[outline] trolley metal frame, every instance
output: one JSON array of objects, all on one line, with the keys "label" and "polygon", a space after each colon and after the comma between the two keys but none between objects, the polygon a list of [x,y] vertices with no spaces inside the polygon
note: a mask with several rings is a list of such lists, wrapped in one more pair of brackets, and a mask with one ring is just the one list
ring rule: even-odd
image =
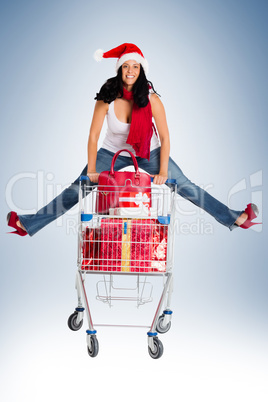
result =
[{"label": "trolley metal frame", "polygon": [[[78,303],[73,314],[71,314],[68,320],[68,325],[71,330],[76,331],[82,327],[85,313],[88,324],[88,329],[86,330],[88,354],[92,357],[96,357],[99,351],[99,346],[96,334],[97,332],[94,326],[85,285],[87,274],[103,275],[103,281],[98,282],[97,287],[97,299],[106,303],[111,306],[111,300],[136,301],[138,306],[151,301],[152,288],[149,297],[144,297],[144,289],[148,283],[147,278],[158,276],[163,278],[163,290],[154,315],[153,320],[150,326],[144,327],[150,329],[147,333],[148,339],[148,350],[149,354],[152,358],[157,359],[163,355],[163,345],[158,337],[158,333],[162,334],[170,330],[172,314],[171,305],[171,300],[173,289],[174,244],[175,212],[175,203],[177,190],[177,186],[175,180],[168,180],[165,185],[152,188],[151,199],[155,206],[155,216],[142,216],[134,214],[133,216],[113,216],[105,214],[99,214],[96,210],[96,198],[98,195],[98,185],[92,185],[87,176],[81,176],[79,187],[79,214],[78,237],[78,254],[77,265],[78,269],[76,276],[75,287],[77,291]],[[164,225],[168,227],[165,267],[164,272],[148,269],[135,269],[131,271],[120,271],[109,270],[97,265],[97,269],[92,269],[86,270],[83,265],[84,261],[83,249],[85,241],[84,236],[86,227],[94,228],[103,219],[139,219],[141,224],[145,218],[149,223],[155,225],[155,220],[160,225]],[[113,296],[114,286],[114,277],[119,275],[135,275],[137,278],[137,297],[123,297]],[[106,295],[101,295],[98,287],[100,282],[102,282],[106,291]],[[112,326],[129,327],[129,325],[109,325]],[[131,325],[132,327],[143,327],[138,325]],[[120,191],[119,187],[114,191]]]}]

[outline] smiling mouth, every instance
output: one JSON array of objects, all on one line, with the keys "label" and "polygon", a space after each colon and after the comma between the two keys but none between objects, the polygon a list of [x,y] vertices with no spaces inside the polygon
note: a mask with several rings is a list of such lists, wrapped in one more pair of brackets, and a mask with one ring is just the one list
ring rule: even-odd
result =
[{"label": "smiling mouth", "polygon": [[134,78],[134,76],[132,75],[128,75],[125,77],[130,78]]}]

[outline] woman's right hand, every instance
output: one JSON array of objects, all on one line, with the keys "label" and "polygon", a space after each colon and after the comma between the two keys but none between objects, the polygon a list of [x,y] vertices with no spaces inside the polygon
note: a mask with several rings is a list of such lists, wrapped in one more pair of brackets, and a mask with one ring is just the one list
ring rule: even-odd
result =
[{"label": "woman's right hand", "polygon": [[89,177],[90,181],[94,183],[98,183],[98,181],[100,173],[94,172],[87,172],[87,176]]}]

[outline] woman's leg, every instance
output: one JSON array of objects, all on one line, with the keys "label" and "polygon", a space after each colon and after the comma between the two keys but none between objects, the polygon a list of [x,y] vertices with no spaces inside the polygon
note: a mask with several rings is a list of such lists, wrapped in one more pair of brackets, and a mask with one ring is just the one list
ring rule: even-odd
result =
[{"label": "woman's leg", "polygon": [[[44,227],[65,213],[78,203],[79,181],[79,176],[73,183],[58,196],[52,200],[49,204],[39,210],[36,214],[20,215],[18,216],[20,222],[26,230],[29,235],[32,236]],[[105,170],[110,170],[111,162],[114,154],[111,152],[101,148],[97,154],[96,171],[100,173]],[[119,156],[114,167],[118,170],[128,165],[131,158],[125,158]],[[87,175],[87,165],[82,171],[81,175]]]},{"label": "woman's leg", "polygon": [[[176,163],[170,157],[169,159],[168,174],[170,179],[175,179],[177,183],[178,194],[187,199],[207,212],[211,215],[218,221],[232,230],[236,227],[235,223],[237,219],[244,211],[235,211],[230,209],[225,205],[220,202],[204,190],[190,181],[183,173]],[[150,160],[149,163],[146,159],[138,158],[139,166],[150,174],[159,174],[160,158],[160,148],[159,148],[151,152]]]},{"label": "woman's leg", "polygon": [[[73,207],[78,202],[79,180],[79,176],[72,184],[59,195],[56,197],[48,204],[39,210],[36,214],[18,215],[20,222],[26,230],[31,237],[41,229],[56,219],[61,216]],[[87,165],[82,171],[81,175],[87,175]]]}]

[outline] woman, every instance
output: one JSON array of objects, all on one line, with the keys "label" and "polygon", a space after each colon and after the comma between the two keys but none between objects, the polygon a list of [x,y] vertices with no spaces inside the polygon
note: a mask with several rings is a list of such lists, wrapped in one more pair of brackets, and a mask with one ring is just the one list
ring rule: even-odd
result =
[{"label": "woman", "polygon": [[[92,183],[97,183],[100,172],[110,169],[113,156],[119,149],[127,149],[135,154],[139,166],[154,177],[153,182],[159,185],[163,184],[169,178],[176,179],[178,187],[178,193],[206,211],[222,224],[232,230],[236,227],[248,228],[253,225],[252,219],[257,218],[258,210],[254,204],[249,204],[244,211],[235,211],[228,208],[185,177],[181,170],[169,156],[170,150],[169,134],[164,107],[152,85],[147,79],[145,75],[148,71],[148,64],[141,51],[136,45],[125,43],[107,52],[99,50],[94,54],[97,60],[104,58],[117,57],[116,67],[117,75],[105,83],[96,97],[96,103],[89,135],[88,146],[88,164],[80,174],[87,175]],[[42,228],[66,212],[78,202],[79,177],[74,183],[46,206],[33,215],[18,215],[14,212],[10,212],[7,217],[8,225],[16,229],[14,233],[24,236],[28,234],[32,236]],[[115,170],[119,170],[133,164],[128,153],[121,153],[116,161]],[[97,151],[98,142],[105,117],[107,117],[108,129],[102,147]],[[159,138],[152,122],[152,117],[155,122]]]}]

